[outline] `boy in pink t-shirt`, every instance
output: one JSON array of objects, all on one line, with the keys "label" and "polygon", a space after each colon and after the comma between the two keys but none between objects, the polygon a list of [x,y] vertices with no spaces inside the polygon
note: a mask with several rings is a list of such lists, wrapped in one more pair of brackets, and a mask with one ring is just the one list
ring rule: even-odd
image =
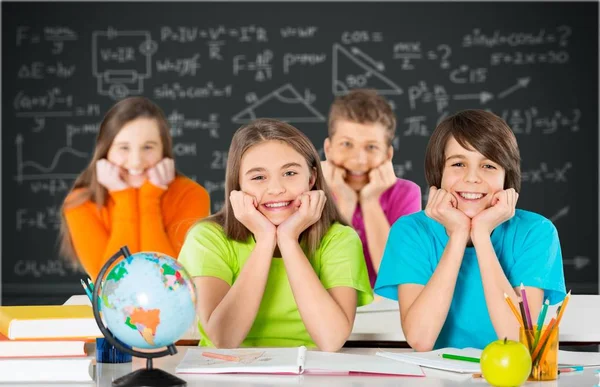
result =
[{"label": "boy in pink t-shirt", "polygon": [[356,89],[343,96],[336,98],[331,107],[329,115],[329,134],[324,143],[326,159],[322,164],[325,178],[335,197],[337,207],[346,221],[354,227],[360,237],[372,286],[374,285],[391,225],[401,216],[422,210],[420,187],[413,182],[396,177],[392,163],[393,151],[392,142],[396,128],[396,118],[388,102],[372,90]]}]

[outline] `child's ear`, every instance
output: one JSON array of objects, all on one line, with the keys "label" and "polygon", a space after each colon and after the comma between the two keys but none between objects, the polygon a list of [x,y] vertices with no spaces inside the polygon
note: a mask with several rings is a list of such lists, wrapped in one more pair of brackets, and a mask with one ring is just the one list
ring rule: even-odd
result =
[{"label": "child's ear", "polygon": [[331,142],[329,138],[327,137],[324,141],[324,148],[325,158],[328,159],[329,159],[328,154],[331,146]]},{"label": "child's ear", "polygon": [[387,161],[391,161],[393,157],[394,151],[394,149],[392,145],[391,144],[388,148],[387,153]]},{"label": "child's ear", "polygon": [[309,180],[309,190],[312,190],[316,182],[317,170],[317,169],[313,167],[311,171],[311,176]]}]

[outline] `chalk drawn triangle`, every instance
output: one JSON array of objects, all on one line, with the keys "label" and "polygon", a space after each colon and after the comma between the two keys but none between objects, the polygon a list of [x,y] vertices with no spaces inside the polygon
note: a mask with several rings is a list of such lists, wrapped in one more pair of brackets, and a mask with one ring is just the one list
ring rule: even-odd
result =
[{"label": "chalk drawn triangle", "polygon": [[[379,71],[369,64],[358,58],[341,45],[336,43],[333,47],[332,64],[333,62],[332,73],[332,90],[334,95],[344,95],[354,88],[364,88],[375,89],[379,95],[399,95],[403,94],[403,90],[397,85]],[[350,79],[354,79],[354,84],[350,85],[346,82]]]},{"label": "chalk drawn triangle", "polygon": [[241,111],[232,117],[232,122],[240,124],[245,124],[255,119],[267,117],[276,119],[287,122],[322,122],[326,121],[325,117],[314,108],[310,104],[291,84],[286,84],[281,87],[264,96],[260,99],[245,109]]}]

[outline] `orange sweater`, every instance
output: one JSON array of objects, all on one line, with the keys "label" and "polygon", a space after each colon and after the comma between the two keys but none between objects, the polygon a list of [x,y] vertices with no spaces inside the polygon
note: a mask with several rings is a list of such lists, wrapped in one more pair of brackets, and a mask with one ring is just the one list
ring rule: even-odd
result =
[{"label": "orange sweater", "polygon": [[179,175],[169,186],[166,191],[146,181],[140,189],[132,188],[109,193],[107,205],[98,210],[97,205],[89,200],[76,207],[65,210],[65,216],[73,245],[79,261],[94,281],[104,263],[123,246],[127,245],[132,253],[143,251],[155,251],[177,258],[189,227],[198,220],[210,215],[210,197],[204,188],[192,180]]}]

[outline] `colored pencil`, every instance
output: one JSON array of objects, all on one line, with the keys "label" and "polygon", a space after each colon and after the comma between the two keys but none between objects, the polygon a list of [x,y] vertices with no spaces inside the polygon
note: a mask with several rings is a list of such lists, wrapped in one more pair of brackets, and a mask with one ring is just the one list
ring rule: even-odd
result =
[{"label": "colored pencil", "polygon": [[523,322],[516,308],[510,298],[505,292],[504,294],[505,300],[507,303],[509,307],[515,316],[521,327],[525,327],[523,325]]},{"label": "colored pencil", "polygon": [[202,356],[221,360],[234,362],[238,362],[241,360],[240,357],[215,353],[211,352],[202,352]]},{"label": "colored pencil", "polygon": [[571,291],[569,291],[566,296],[562,303],[558,312],[557,321],[557,325],[559,324],[566,309],[566,307],[570,299]]},{"label": "colored pencil", "polygon": [[554,326],[556,323],[556,319],[552,318],[546,329],[542,334],[540,339],[535,349],[532,353],[531,357],[534,362],[534,364],[536,360],[542,348],[542,347],[546,342],[549,337],[552,330],[553,330]]},{"label": "colored pencil", "polygon": [[581,366],[570,366],[568,367],[559,367],[559,371],[562,372],[570,372],[583,371],[585,367]]},{"label": "colored pencil", "polygon": [[456,360],[472,362],[476,363],[480,363],[480,359],[478,358],[464,356],[449,354],[442,354],[441,358]]},{"label": "colored pencil", "polygon": [[523,283],[521,283],[520,288],[521,296],[525,313],[525,318],[527,319],[527,323],[528,329],[533,329],[533,324],[527,299],[525,287],[524,287]]},{"label": "colored pencil", "polygon": [[83,280],[79,280],[81,281],[81,284],[84,289],[86,294],[90,300],[91,302],[92,298],[92,294],[86,285]]},{"label": "colored pencil", "polygon": [[546,300],[543,305],[537,320],[537,327],[535,339],[534,343],[534,347],[536,346],[539,341],[539,339],[542,330],[549,305],[549,299],[546,299]]},{"label": "colored pencil", "polygon": [[522,301],[519,302],[519,306],[522,316],[522,318],[524,326],[524,334],[526,338],[527,344],[530,351],[533,349],[531,339],[529,334],[529,330],[531,329],[527,324],[526,316],[524,308],[523,303]]}]

